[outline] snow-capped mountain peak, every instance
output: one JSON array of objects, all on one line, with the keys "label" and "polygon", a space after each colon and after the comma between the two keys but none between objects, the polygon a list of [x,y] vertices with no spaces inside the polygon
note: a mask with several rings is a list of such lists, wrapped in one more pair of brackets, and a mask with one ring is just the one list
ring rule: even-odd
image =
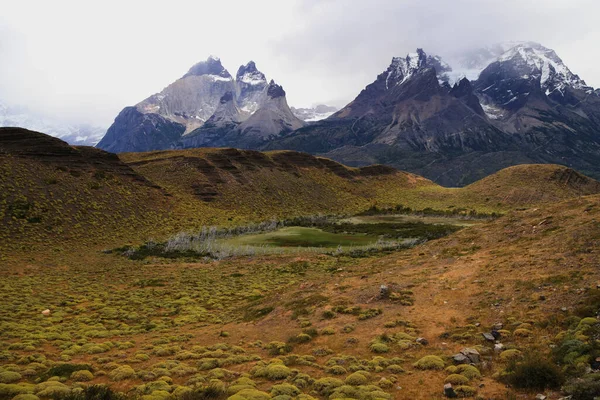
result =
[{"label": "snow-capped mountain peak", "polygon": [[386,90],[394,86],[401,84],[407,80],[416,72],[425,65],[427,61],[427,57],[425,53],[422,49],[417,49],[417,53],[410,53],[405,57],[394,57],[387,71],[386,86]]},{"label": "snow-capped mountain peak", "polygon": [[564,92],[565,87],[569,87],[590,92],[593,91],[578,75],[572,73],[555,51],[547,48],[537,43],[529,42],[525,42],[517,45],[507,51],[498,58],[497,62],[515,62],[524,72],[523,78],[527,78],[528,73],[539,78],[541,87],[549,94],[555,91]]},{"label": "snow-capped mountain peak", "polygon": [[266,77],[262,72],[258,70],[254,61],[250,61],[245,65],[240,66],[236,75],[236,81],[238,88],[238,102],[241,110],[251,114],[256,111],[264,100],[267,83]]},{"label": "snow-capped mountain peak", "polygon": [[249,61],[246,65],[240,66],[236,75],[236,80],[240,83],[244,83],[250,85],[260,85],[266,83],[266,78],[264,74],[257,69],[254,61]]},{"label": "snow-capped mountain peak", "polygon": [[438,77],[438,80],[441,85],[447,83],[451,85],[455,83],[452,73],[452,69],[449,64],[444,61],[440,56],[434,55],[427,55],[424,50],[419,48],[415,53],[410,53],[405,57],[394,57],[386,72],[387,73],[386,82],[386,90],[406,82],[412,76],[419,71],[425,68],[434,68]]},{"label": "snow-capped mountain peak", "polygon": [[229,72],[223,67],[219,58],[211,55],[207,59],[206,61],[202,61],[192,66],[188,72],[182,77],[195,76],[210,75],[214,77],[214,80],[231,80],[233,79]]}]

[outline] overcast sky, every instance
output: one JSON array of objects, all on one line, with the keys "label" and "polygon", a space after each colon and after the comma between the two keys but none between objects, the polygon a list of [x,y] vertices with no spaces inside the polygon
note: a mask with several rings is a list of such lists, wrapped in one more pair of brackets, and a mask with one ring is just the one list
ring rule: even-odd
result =
[{"label": "overcast sky", "polygon": [[182,76],[193,64],[213,54],[220,57],[225,67],[234,75],[239,66],[252,59],[266,75],[284,86],[291,106],[305,106],[321,103],[343,106],[388,66],[392,57],[402,55],[422,46],[426,52],[448,57],[461,49],[512,40],[534,40],[556,50],[570,68],[592,86],[600,87],[600,0],[311,0],[195,1],[109,0],[96,1],[68,0],[0,0],[0,100],[10,104],[25,104],[61,118],[108,126],[123,107],[135,104]]}]

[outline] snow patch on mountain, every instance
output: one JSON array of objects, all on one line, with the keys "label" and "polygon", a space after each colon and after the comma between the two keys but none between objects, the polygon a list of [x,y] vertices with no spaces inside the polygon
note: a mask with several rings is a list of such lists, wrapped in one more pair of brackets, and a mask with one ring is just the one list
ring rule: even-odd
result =
[{"label": "snow patch on mountain", "polygon": [[19,127],[47,134],[61,139],[72,145],[79,145],[94,146],[99,142],[106,132],[106,128],[84,124],[76,124],[64,122],[58,119],[38,114],[24,107],[13,107],[0,103],[0,127]]},{"label": "snow patch on mountain", "polygon": [[[522,43],[510,49],[499,57],[497,61],[502,62],[512,61],[518,63],[524,63],[530,67],[531,75],[539,76],[541,88],[545,90],[547,95],[557,90],[563,93],[567,86],[575,89],[584,90],[590,94],[593,90],[579,76],[571,72],[554,50],[549,49],[537,43]],[[526,79],[530,77],[527,75],[522,76]]]},{"label": "snow patch on mountain", "polygon": [[314,107],[308,108],[297,108],[291,107],[292,113],[298,118],[306,122],[314,122],[322,120],[327,118],[337,112],[338,108],[321,104]]}]

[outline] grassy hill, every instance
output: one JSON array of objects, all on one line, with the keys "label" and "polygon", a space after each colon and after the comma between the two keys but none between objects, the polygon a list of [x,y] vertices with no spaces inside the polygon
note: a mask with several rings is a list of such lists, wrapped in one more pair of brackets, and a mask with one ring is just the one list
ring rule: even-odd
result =
[{"label": "grassy hill", "polygon": [[513,209],[600,192],[600,183],[564,167],[549,165],[511,167],[462,189],[444,188],[416,175],[381,166],[350,168],[330,160],[301,153],[285,151],[265,153],[232,149],[202,149],[123,154],[118,156],[88,147],[74,147],[46,135],[21,129],[1,128],[0,133],[0,216],[0,248],[6,250],[3,254],[20,249],[30,252],[35,249],[60,251],[73,247],[93,247],[97,249],[168,236],[183,230],[196,230],[205,225],[231,226],[268,220],[318,214],[356,214],[375,206],[382,209],[403,205],[414,210],[429,208],[440,211],[467,210],[488,213],[502,213]]}]

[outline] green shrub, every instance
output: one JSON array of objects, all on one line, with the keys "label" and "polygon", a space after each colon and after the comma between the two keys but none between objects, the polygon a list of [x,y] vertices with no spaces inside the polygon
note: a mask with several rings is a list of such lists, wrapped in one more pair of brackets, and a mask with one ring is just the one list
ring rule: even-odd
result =
[{"label": "green shrub", "polygon": [[562,389],[568,395],[572,396],[572,400],[587,400],[596,398],[600,396],[600,373],[593,373],[585,376],[581,378],[575,379],[567,383]]},{"label": "green shrub", "polygon": [[456,386],[454,389],[458,397],[463,397],[461,398],[468,397],[473,397],[477,393],[477,389],[473,387],[464,385],[459,385],[461,386]]},{"label": "green shrub", "polygon": [[389,352],[389,346],[384,343],[378,341],[371,343],[370,348],[371,352],[380,354]]},{"label": "green shrub", "polygon": [[331,327],[326,327],[321,330],[321,335],[334,335],[336,332],[335,328]]},{"label": "green shrub", "polygon": [[520,358],[522,354],[519,350],[515,349],[509,349],[500,353],[500,358],[501,360],[506,362],[512,360]]},{"label": "green shrub", "polygon": [[11,398],[16,395],[23,394],[34,393],[35,385],[25,384],[6,384],[0,383],[0,398]]},{"label": "green shrub", "polygon": [[227,398],[227,393],[222,385],[218,385],[210,384],[212,385],[200,387],[185,393],[181,396],[181,400],[223,400]]},{"label": "green shrub", "polygon": [[269,364],[265,370],[265,377],[270,380],[278,380],[285,379],[291,375],[291,370],[286,366],[282,364]]},{"label": "green shrub", "polygon": [[0,383],[7,383],[5,384],[17,382],[22,379],[22,377],[20,373],[12,371],[4,371],[0,372]]},{"label": "green shrub", "polygon": [[480,379],[481,378],[481,374],[480,372],[475,366],[466,364],[462,364],[457,366],[457,373],[466,377],[470,380],[476,379]]},{"label": "green shrub", "polygon": [[12,400],[39,400],[39,397],[33,394],[29,393],[25,394],[20,394],[14,397]]},{"label": "green shrub", "polygon": [[133,378],[136,374],[134,369],[128,365],[124,365],[117,368],[110,372],[109,375],[110,379],[114,381],[119,381]]},{"label": "green shrub", "polygon": [[387,366],[387,371],[393,374],[397,374],[404,373],[405,371],[403,367],[399,365],[395,364],[392,364]]},{"label": "green shrub", "polygon": [[416,368],[424,370],[440,370],[444,369],[445,364],[442,358],[432,355],[427,355],[422,358],[412,365]]},{"label": "green shrub", "polygon": [[234,395],[230,396],[227,400],[270,400],[271,396],[267,393],[260,391],[256,389],[244,389]]},{"label": "green shrub", "polygon": [[274,385],[271,389],[271,396],[275,397],[276,396],[283,395],[293,397],[298,396],[301,392],[297,387],[291,384],[284,383],[282,384]]},{"label": "green shrub", "polygon": [[313,387],[321,396],[325,397],[329,397],[333,392],[337,388],[343,385],[343,381],[339,379],[326,377],[328,378],[323,378],[319,379],[314,382]]},{"label": "green shrub", "polygon": [[70,378],[74,381],[77,382],[87,382],[93,379],[93,375],[90,371],[86,370],[80,370],[72,373]]},{"label": "green shrub", "polygon": [[327,370],[328,373],[335,375],[343,375],[347,373],[348,371],[343,367],[339,365],[334,365],[336,366],[329,367]]},{"label": "green shrub", "polygon": [[455,374],[450,374],[452,375],[447,376],[445,380],[445,383],[450,383],[453,385],[464,385],[468,383],[470,379],[463,375]]},{"label": "green shrub", "polygon": [[345,382],[346,384],[354,386],[366,385],[368,381],[367,377],[363,374],[359,372],[355,372],[346,377]]},{"label": "green shrub", "polygon": [[35,390],[36,395],[41,398],[48,397],[62,397],[70,394],[71,391],[69,387],[60,382],[56,381],[47,381],[36,385]]},{"label": "green shrub", "polygon": [[518,388],[534,389],[543,390],[547,388],[557,388],[561,386],[564,381],[564,377],[559,367],[546,359],[537,354],[529,354],[520,362],[513,360],[508,364],[504,378],[508,383]]}]

